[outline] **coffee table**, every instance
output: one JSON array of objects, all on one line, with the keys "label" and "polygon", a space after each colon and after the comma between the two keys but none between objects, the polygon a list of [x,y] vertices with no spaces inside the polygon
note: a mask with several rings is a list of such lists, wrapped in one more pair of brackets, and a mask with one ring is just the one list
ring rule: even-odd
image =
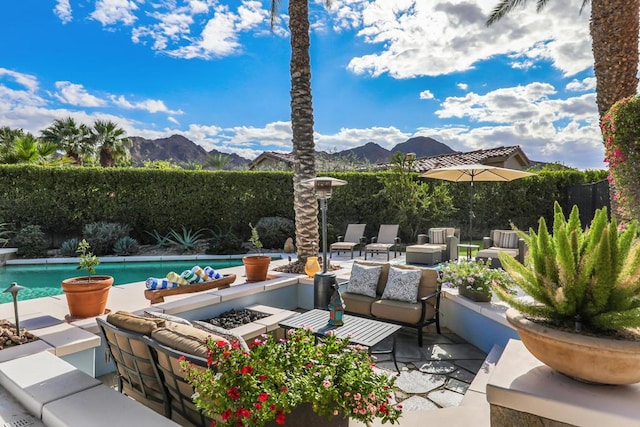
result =
[{"label": "coffee table", "polygon": [[[314,309],[289,318],[280,322],[279,326],[285,329],[289,329],[310,328],[316,336],[321,337],[330,332],[334,333],[338,338],[348,338],[351,343],[366,346],[369,350],[369,354],[391,354],[396,370],[400,372],[396,359],[396,333],[401,327],[401,326],[376,320],[350,315],[343,315],[344,326],[333,326],[328,324],[329,316],[329,312],[325,310]],[[391,350],[385,350],[372,352],[371,348],[390,336],[393,337]]]},{"label": "coffee table", "polygon": [[466,249],[467,255],[467,260],[471,260],[472,258],[472,250],[477,249],[479,249],[479,245],[473,244],[459,244],[456,246],[460,249]]}]

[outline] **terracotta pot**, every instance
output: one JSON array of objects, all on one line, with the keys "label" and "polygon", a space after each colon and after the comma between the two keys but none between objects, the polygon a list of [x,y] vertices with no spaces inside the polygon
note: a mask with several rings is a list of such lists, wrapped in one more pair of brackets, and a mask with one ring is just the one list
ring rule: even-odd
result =
[{"label": "terracotta pot", "polygon": [[62,288],[66,296],[71,318],[84,318],[93,317],[104,314],[110,289],[114,280],[112,276],[91,276],[90,278],[85,276],[66,279],[62,281]]},{"label": "terracotta pot", "polygon": [[476,302],[489,302],[491,301],[491,297],[479,292],[475,292],[467,289],[464,287],[460,287],[458,289],[459,291],[459,295]]},{"label": "terracotta pot", "polygon": [[596,337],[561,331],[548,326],[528,321],[518,310],[510,309],[506,313],[507,321],[516,328],[525,347],[539,360],[548,366],[566,375],[582,381],[604,384],[631,384],[640,382],[640,342],[609,339],[602,337]]},{"label": "terracotta pot", "polygon": [[271,259],[269,256],[255,255],[245,256],[242,260],[245,267],[246,279],[247,282],[253,282],[262,281],[266,280],[269,266]]},{"label": "terracotta pot", "polygon": [[[348,427],[349,423],[349,418],[345,418],[341,416],[334,416],[329,419],[314,412],[310,403],[304,403],[295,407],[290,414],[286,414],[285,422],[284,426],[303,427]],[[275,427],[279,425],[274,421],[270,421],[265,424],[266,427]]]}]

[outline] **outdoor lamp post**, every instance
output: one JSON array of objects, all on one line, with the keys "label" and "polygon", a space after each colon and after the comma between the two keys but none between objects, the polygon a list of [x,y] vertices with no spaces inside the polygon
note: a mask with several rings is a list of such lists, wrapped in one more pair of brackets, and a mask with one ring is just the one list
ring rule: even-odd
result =
[{"label": "outdoor lamp post", "polygon": [[14,307],[15,318],[16,334],[17,337],[20,337],[20,332],[18,312],[17,295],[19,291],[24,289],[24,287],[19,285],[14,281],[8,288],[3,291],[3,292],[12,294],[13,301]]},{"label": "outdoor lamp post", "polygon": [[320,205],[322,225],[322,249],[323,253],[322,260],[322,272],[318,273],[314,276],[314,308],[327,309],[333,285],[337,283],[335,274],[327,272],[328,263],[327,252],[327,226],[326,222],[327,208],[327,201],[331,196],[333,187],[339,186],[347,184],[347,181],[337,179],[328,177],[319,177],[303,181],[302,185],[313,185],[316,194],[316,198],[320,200]]}]

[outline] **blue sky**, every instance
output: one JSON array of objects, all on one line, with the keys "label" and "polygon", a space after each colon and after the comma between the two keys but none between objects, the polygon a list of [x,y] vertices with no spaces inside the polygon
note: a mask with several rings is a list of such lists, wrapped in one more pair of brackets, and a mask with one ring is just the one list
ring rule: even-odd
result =
[{"label": "blue sky", "polygon": [[[604,152],[598,127],[587,8],[579,15],[582,0],[552,1],[541,14],[535,14],[535,1],[488,29],[483,23],[498,0],[333,0],[329,9],[319,0],[309,0],[312,30],[312,86],[317,150],[339,151],[373,141],[387,149],[414,136],[430,136],[460,151],[519,144],[532,160],[559,162],[582,169],[604,169]],[[264,150],[291,151],[289,96],[289,36],[287,28],[287,1],[282,1],[279,18],[272,33],[269,27],[270,0],[24,0],[5,2],[0,37],[0,124],[38,133],[55,119],[71,116],[90,125],[97,118],[117,121],[130,135],[156,139],[179,133],[208,149],[237,153],[251,160]]]}]

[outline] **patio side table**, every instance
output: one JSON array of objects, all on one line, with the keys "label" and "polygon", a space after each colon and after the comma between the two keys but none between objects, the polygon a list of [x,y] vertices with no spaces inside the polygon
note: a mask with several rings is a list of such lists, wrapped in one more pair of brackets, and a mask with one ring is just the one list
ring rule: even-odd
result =
[{"label": "patio side table", "polygon": [[[401,326],[376,320],[344,314],[343,319],[345,324],[341,326],[333,326],[328,324],[329,316],[329,312],[325,310],[314,309],[289,318],[280,322],[279,326],[285,329],[289,329],[310,328],[315,335],[321,338],[330,332],[334,333],[338,338],[348,338],[351,343],[366,346],[369,350],[369,354],[391,354],[394,365],[397,371],[400,372],[396,359],[396,333],[401,327]],[[381,351],[372,352],[371,348],[390,336],[393,336],[392,348],[389,352],[385,350]]]},{"label": "patio side table", "polygon": [[459,244],[456,246],[460,249],[466,249],[466,254],[467,260],[471,260],[472,258],[472,250],[475,249],[479,249],[479,245],[473,244]]}]

